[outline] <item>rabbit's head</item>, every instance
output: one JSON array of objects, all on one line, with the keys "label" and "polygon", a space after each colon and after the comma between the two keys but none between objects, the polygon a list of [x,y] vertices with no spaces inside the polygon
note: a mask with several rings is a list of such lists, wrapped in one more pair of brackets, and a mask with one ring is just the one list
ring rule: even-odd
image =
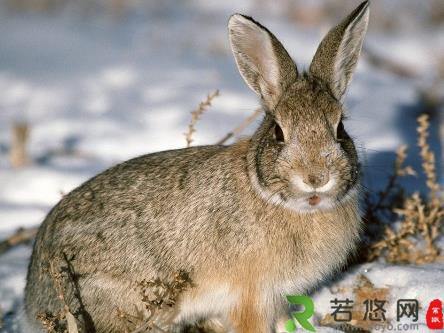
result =
[{"label": "rabbit's head", "polygon": [[343,121],[344,113],[342,102],[360,53],[369,18],[369,4],[367,0],[359,6],[345,19],[328,33],[321,43],[306,73],[300,73],[292,59],[277,38],[263,26],[251,18],[238,14],[233,15],[229,21],[229,35],[231,45],[239,71],[250,88],[260,96],[266,114],[263,122],[252,138],[252,147],[249,154],[251,163],[250,177],[256,190],[267,200],[289,207],[294,210],[307,212],[338,207],[349,198],[356,197],[359,176],[357,154],[352,140],[344,129]]}]

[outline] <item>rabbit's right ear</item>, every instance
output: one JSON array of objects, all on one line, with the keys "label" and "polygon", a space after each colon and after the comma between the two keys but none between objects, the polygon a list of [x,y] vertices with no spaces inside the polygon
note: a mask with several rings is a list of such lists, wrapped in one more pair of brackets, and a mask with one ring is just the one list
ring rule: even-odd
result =
[{"label": "rabbit's right ear", "polygon": [[234,14],[230,18],[228,25],[231,46],[239,71],[249,87],[261,97],[267,107],[271,110],[275,107],[278,100],[284,90],[297,79],[297,69],[295,64],[285,49],[276,37],[263,26],[249,17],[238,14]]},{"label": "rabbit's right ear", "polygon": [[347,87],[350,81],[358,60],[367,28],[369,19],[369,1],[365,1],[358,6],[353,12],[338,25],[329,31],[319,46],[310,66],[310,73],[314,76],[324,81],[330,89],[335,98],[340,102],[343,98]]}]

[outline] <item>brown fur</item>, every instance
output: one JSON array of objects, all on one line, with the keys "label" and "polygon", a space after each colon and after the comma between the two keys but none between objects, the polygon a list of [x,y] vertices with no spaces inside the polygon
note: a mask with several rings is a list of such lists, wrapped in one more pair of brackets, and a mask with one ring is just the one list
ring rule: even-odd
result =
[{"label": "brown fur", "polygon": [[[167,328],[179,331],[187,324],[208,319],[208,325],[242,333],[271,333],[279,318],[286,314],[286,295],[305,293],[342,266],[355,246],[361,226],[357,200],[358,178],[358,162],[353,142],[340,125],[343,109],[328,79],[321,80],[314,73],[298,74],[296,67],[278,40],[267,30],[249,18],[236,15],[230,21],[230,36],[238,65],[248,83],[262,98],[266,115],[255,134],[230,146],[207,146],[162,152],[136,158],[118,165],[94,177],[64,197],[47,216],[38,233],[28,273],[25,300],[26,313],[32,322],[40,311],[58,312],[61,308],[52,279],[45,268],[49,261],[57,260],[60,269],[69,266],[73,271],[71,278],[64,281],[65,297],[83,332],[124,332],[124,323],[114,314],[116,308],[134,315],[143,307],[136,283],[144,279],[169,279],[179,270],[189,271],[195,287],[183,293],[177,305],[167,314],[157,319],[160,326],[167,316],[174,316],[173,325]],[[263,41],[268,59],[260,64],[253,63],[251,58],[261,62],[260,54],[247,54],[256,51],[252,44],[243,49],[243,39],[250,34],[258,34],[253,40]],[[344,68],[336,67],[336,78],[353,70],[355,61],[347,61]],[[320,197],[320,204],[314,208],[307,204],[313,192]],[[279,142],[275,134],[277,123],[283,130],[285,141]],[[360,50],[344,48],[342,53],[356,58]],[[262,64],[275,61],[273,68],[280,70],[270,73]],[[324,65],[329,68],[334,60],[326,57]],[[355,15],[361,15],[368,7],[362,7]],[[325,38],[341,38],[340,34],[334,34]]]}]

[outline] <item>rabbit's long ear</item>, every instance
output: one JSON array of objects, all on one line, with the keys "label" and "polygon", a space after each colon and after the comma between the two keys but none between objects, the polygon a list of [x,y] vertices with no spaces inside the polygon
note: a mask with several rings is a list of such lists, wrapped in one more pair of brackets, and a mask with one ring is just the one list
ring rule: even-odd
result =
[{"label": "rabbit's long ear", "polygon": [[322,80],[326,83],[337,100],[342,100],[357,63],[367,28],[369,19],[369,1],[365,1],[358,6],[353,12],[338,25],[329,31],[319,46],[313,59],[309,70],[312,75]]},{"label": "rabbit's long ear", "polygon": [[250,88],[258,94],[263,100],[268,108],[273,109],[279,99],[282,92],[292,83],[297,79],[297,69],[295,64],[285,49],[279,41],[273,34],[260,24],[251,18],[238,14],[231,15],[228,25],[230,43],[239,70],[242,76]]}]

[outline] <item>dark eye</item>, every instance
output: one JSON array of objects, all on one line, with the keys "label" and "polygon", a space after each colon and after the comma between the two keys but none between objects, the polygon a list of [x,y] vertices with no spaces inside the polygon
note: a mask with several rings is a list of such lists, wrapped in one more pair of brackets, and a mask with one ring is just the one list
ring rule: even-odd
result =
[{"label": "dark eye", "polygon": [[343,140],[344,138],[345,131],[344,126],[342,120],[341,120],[338,125],[337,127],[336,134],[336,139],[339,141]]},{"label": "dark eye", "polygon": [[278,143],[284,143],[284,134],[281,127],[276,123],[274,125],[274,130],[275,138]]}]

